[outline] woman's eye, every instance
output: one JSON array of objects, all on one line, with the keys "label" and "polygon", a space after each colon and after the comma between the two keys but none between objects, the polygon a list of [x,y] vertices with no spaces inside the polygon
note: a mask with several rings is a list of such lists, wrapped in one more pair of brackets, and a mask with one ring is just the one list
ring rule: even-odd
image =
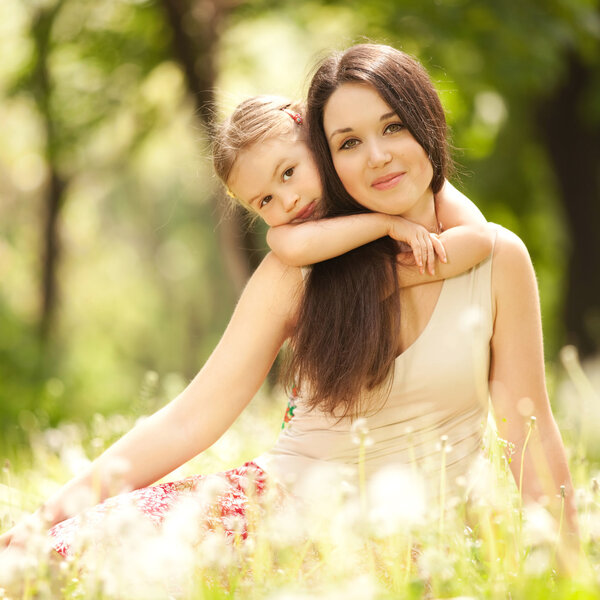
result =
[{"label": "woman's eye", "polygon": [[384,133],[391,133],[391,134],[399,132],[403,130],[405,126],[401,123],[391,123],[386,126]]},{"label": "woman's eye", "polygon": [[356,139],[349,139],[345,141],[344,141],[340,147],[341,150],[344,150],[354,148],[360,142]]},{"label": "woman's eye", "polygon": [[260,209],[267,205],[272,199],[272,195],[268,195],[259,201],[259,209]]},{"label": "woman's eye", "polygon": [[294,172],[294,167],[287,169],[283,174],[282,178],[284,182],[288,180],[293,174]]}]

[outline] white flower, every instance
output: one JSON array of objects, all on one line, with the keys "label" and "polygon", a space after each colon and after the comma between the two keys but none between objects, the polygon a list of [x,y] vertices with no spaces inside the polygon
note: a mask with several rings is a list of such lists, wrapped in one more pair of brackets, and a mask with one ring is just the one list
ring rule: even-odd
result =
[{"label": "white flower", "polygon": [[368,486],[369,512],[369,521],[376,536],[385,536],[403,530],[408,530],[424,521],[426,508],[426,496],[424,482],[418,475],[405,467],[395,466],[389,466],[381,469],[375,473]]},{"label": "white flower", "polygon": [[555,542],[557,533],[557,525],[556,521],[549,512],[538,503],[532,503],[523,508],[523,515],[524,519],[523,526],[523,530],[524,542],[529,545],[535,546],[547,543],[551,544]]},{"label": "white flower", "polygon": [[454,558],[451,553],[443,552],[436,548],[431,547],[424,550],[418,559],[418,568],[423,578],[429,578],[433,577],[445,581],[451,580],[455,573],[454,566]]}]

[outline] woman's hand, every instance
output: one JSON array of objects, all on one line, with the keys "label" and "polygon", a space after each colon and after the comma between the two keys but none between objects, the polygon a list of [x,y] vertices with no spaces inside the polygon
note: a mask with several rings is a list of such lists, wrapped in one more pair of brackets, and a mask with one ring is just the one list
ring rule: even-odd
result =
[{"label": "woman's hand", "polygon": [[44,527],[43,529],[38,512],[30,515],[12,527],[12,528],[0,535],[0,556],[5,550],[19,548],[24,548],[30,539],[42,530],[46,531]]},{"label": "woman's hand", "polygon": [[[430,232],[424,227],[399,216],[391,216],[389,222],[388,235],[398,241],[406,243],[410,246],[416,264],[419,268],[421,274],[425,273],[425,265],[432,276],[435,272],[435,256],[437,255],[444,264],[447,260],[444,247],[437,235]],[[406,264],[405,259],[401,258],[402,264]]]}]

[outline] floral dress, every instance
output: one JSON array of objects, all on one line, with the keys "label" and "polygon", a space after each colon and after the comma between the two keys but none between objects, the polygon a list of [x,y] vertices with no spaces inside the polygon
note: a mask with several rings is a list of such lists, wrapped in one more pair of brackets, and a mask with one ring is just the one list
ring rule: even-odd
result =
[{"label": "floral dress", "polygon": [[[158,533],[166,521],[183,506],[194,506],[197,510],[188,512],[196,517],[190,527],[195,529],[199,541],[207,532],[221,532],[230,540],[247,538],[249,530],[249,505],[256,507],[259,513],[266,510],[265,506],[268,501],[280,506],[287,495],[282,486],[270,479],[262,468],[251,460],[238,468],[210,475],[194,475],[178,481],[163,483],[139,489],[112,497],[74,517],[68,519],[52,527],[49,532],[52,545],[58,553],[65,557],[73,555],[86,547],[105,545],[112,535],[133,527],[141,529],[150,525]],[[293,387],[282,424],[282,429],[292,420],[296,406],[297,390]],[[267,489],[272,492],[267,499]]]}]

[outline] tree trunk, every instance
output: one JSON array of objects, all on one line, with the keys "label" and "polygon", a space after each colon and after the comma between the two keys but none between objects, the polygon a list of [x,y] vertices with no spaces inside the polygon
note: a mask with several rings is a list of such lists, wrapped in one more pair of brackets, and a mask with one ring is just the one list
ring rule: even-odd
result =
[{"label": "tree trunk", "polygon": [[57,273],[60,255],[59,218],[60,210],[63,203],[64,184],[54,166],[50,164],[50,179],[45,201],[46,209],[44,226],[44,241],[42,287],[42,310],[40,322],[41,339],[46,342],[51,332],[54,319],[58,291],[57,278]]},{"label": "tree trunk", "polygon": [[[214,91],[216,80],[215,58],[220,34],[224,20],[235,4],[231,2],[226,3],[221,0],[162,0],[166,11],[173,35],[173,52],[184,71],[188,89],[193,97],[199,118],[210,139],[212,133],[215,101]],[[218,221],[219,242],[229,277],[239,294],[262,256],[259,250],[261,246],[256,235],[246,224],[243,211],[238,208],[228,212],[216,193],[210,200],[214,206]]]},{"label": "tree trunk", "polygon": [[33,94],[44,124],[46,136],[46,149],[45,156],[49,171],[49,178],[44,199],[45,209],[42,239],[41,295],[40,334],[42,341],[46,343],[50,335],[56,311],[58,292],[57,274],[60,255],[59,226],[60,209],[62,208],[66,183],[59,173],[57,164],[58,142],[51,104],[52,86],[48,63],[51,45],[51,33],[54,22],[65,1],[59,0],[52,7],[40,9],[32,25],[32,33],[35,45],[36,57],[31,86]]},{"label": "tree trunk", "polygon": [[598,231],[600,224],[600,121],[585,115],[586,108],[589,112],[593,108],[585,103],[592,93],[591,87],[598,76],[578,56],[571,56],[565,79],[544,102],[538,114],[541,135],[546,145],[559,186],[572,245],[569,266],[565,311],[565,320],[569,342],[575,344],[584,357],[600,351],[600,277],[598,273],[600,262],[600,245],[598,241]]}]

